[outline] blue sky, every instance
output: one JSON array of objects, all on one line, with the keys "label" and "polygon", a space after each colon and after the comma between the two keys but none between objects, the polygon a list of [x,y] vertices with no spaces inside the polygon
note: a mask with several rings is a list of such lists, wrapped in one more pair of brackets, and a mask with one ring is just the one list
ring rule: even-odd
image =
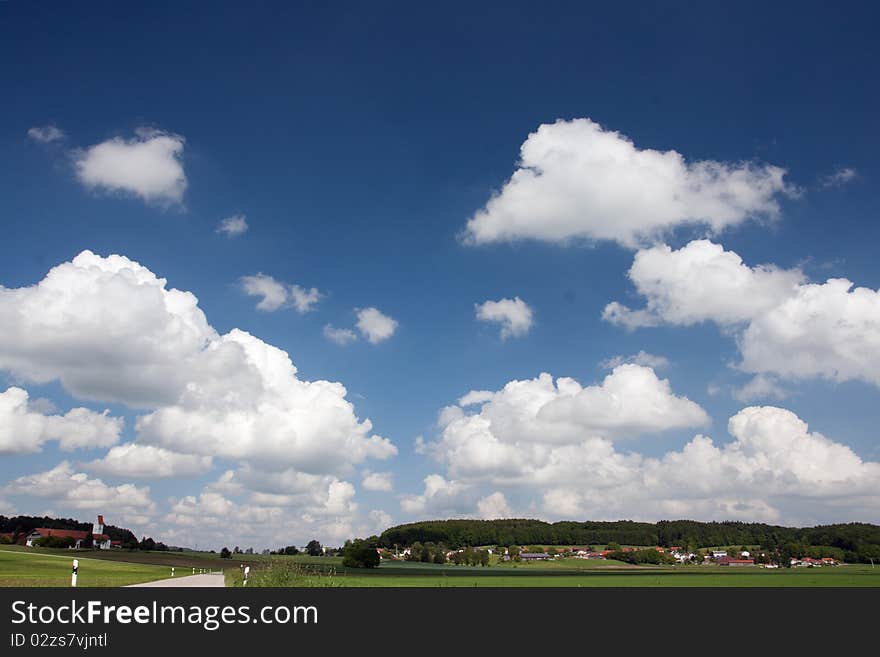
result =
[{"label": "blue sky", "polygon": [[[432,9],[386,3],[316,6],[215,4],[209,12],[177,4],[54,6],[9,2],[0,7],[0,74],[6,100],[0,134],[3,239],[0,243],[0,284],[8,291],[32,286],[88,248],[98,258],[121,254],[179,290],[191,292],[217,335],[238,328],[288,353],[302,381],[341,381],[354,415],[396,447],[396,453],[362,457],[344,447],[333,465],[304,463],[292,448],[285,473],[308,473],[311,496],[291,484],[264,485],[283,465],[261,462],[260,436],[237,453],[176,428],[147,435],[136,428],[137,418],[174,403],[140,405],[122,393],[86,394],[84,385],[67,382],[72,351],[117,373],[133,349],[93,316],[94,340],[86,349],[64,321],[31,345],[35,325],[5,326],[11,338],[0,355],[0,391],[14,387],[28,392],[27,413],[51,417],[79,406],[125,420],[114,442],[147,444],[212,462],[169,477],[129,477],[87,464],[104,457],[113,438],[65,452],[49,429],[26,445],[12,410],[0,465],[0,511],[106,517],[173,542],[218,545],[229,536],[192,517],[258,517],[276,529],[251,538],[261,546],[320,537],[331,542],[394,522],[431,516],[751,519],[787,523],[878,519],[878,302],[866,293],[858,304],[844,291],[810,306],[798,287],[843,277],[872,293],[880,288],[876,180],[878,48],[872,30],[878,14],[867,2],[836,9],[817,2],[783,6],[590,5],[585,3],[450,5]],[[593,387],[640,351],[661,358],[624,366],[621,376],[652,374],[599,401],[579,399],[558,438],[553,427],[531,426],[517,412],[537,398],[485,401],[458,411],[464,416],[438,426],[438,412],[472,390],[495,391],[546,372]],[[758,308],[769,283],[694,291],[708,276],[675,279],[672,259],[647,272],[643,289],[626,276],[638,254],[665,244],[682,259],[709,250],[704,238],[751,269],[767,263],[801,278]],[[684,166],[672,170],[669,219],[661,229],[626,239],[603,239],[602,226],[620,225],[644,208],[629,202],[643,192],[659,216],[665,205],[640,183],[644,167],[665,166],[650,151],[679,153]],[[142,144],[165,136],[180,147],[147,164],[180,168],[186,190],[145,186],[151,172],[90,159],[103,143]],[[258,310],[241,279],[259,274],[321,293],[309,312]],[[739,440],[735,453],[714,455],[723,484],[691,483],[693,463],[657,465],[701,433],[720,446]],[[539,150],[551,141],[565,156],[526,191],[527,204],[507,186],[531,133]],[[622,163],[609,186],[588,186],[589,158],[607,139],[646,155],[640,166]],[[524,334],[501,339],[499,323],[477,319],[475,304],[518,298],[528,305],[532,318]],[[357,309],[374,308],[397,322],[393,335],[373,344],[356,327]],[[73,285],[69,309],[90,312],[79,293],[108,300],[104,311],[137,325],[140,310]],[[656,304],[646,327],[602,319],[611,301],[638,310]],[[507,205],[490,216],[493,233],[475,245],[465,229],[494,197]],[[51,472],[53,483],[83,472],[96,493],[86,501],[35,477]],[[714,311],[681,315],[681,302],[699,295],[735,300]],[[727,420],[745,409],[769,406],[791,413],[763,414],[732,437]],[[216,231],[222,218],[245,215],[248,230],[233,237]],[[325,325],[352,330],[358,339],[343,347],[324,337]],[[391,490],[367,490],[363,471],[390,473]],[[709,186],[751,171],[743,187],[714,195]],[[767,333],[782,318],[801,328],[806,339]],[[20,321],[19,297],[9,292],[0,320]],[[123,485],[139,500],[117,512],[110,501]],[[633,395],[604,425],[596,420],[619,395]],[[632,418],[653,393],[663,396],[656,414]],[[688,165],[708,161],[727,168],[706,179]],[[547,236],[554,211],[571,234]],[[504,447],[479,464],[471,456],[496,443]],[[757,375],[765,386],[750,397],[741,389]],[[558,459],[577,465],[564,474],[549,467]],[[798,455],[783,463],[766,455],[780,450]],[[705,414],[702,420],[682,406],[685,397]],[[298,438],[279,429],[280,450]],[[768,165],[784,172],[783,182],[771,183]],[[488,433],[467,433],[485,419]]]}]

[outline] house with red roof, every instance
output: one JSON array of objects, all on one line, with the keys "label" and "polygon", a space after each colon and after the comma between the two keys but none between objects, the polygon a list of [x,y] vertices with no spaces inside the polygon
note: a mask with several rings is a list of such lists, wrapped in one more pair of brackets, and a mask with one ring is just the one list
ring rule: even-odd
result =
[{"label": "house with red roof", "polygon": [[27,535],[25,545],[31,547],[37,545],[39,540],[51,537],[63,539],[72,539],[74,543],[73,547],[77,549],[84,548],[110,549],[112,545],[111,537],[104,533],[104,520],[102,515],[98,515],[97,522],[93,524],[92,531],[48,528],[36,528]]}]

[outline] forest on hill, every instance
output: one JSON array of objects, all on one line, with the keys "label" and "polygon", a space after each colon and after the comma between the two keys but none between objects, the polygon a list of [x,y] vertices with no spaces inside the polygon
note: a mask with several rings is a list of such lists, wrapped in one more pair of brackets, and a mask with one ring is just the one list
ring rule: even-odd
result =
[{"label": "forest on hill", "polygon": [[880,526],[864,523],[836,524],[802,528],[740,522],[702,522],[687,520],[662,521],[655,523],[636,522],[627,520],[607,522],[593,521],[582,522],[564,521],[552,523],[530,519],[475,520],[467,519],[423,521],[390,527],[372,541],[378,546],[390,548],[411,546],[415,543],[435,543],[454,548],[493,545],[543,545],[576,546],[617,544],[639,546],[678,546],[691,550],[717,546],[740,545],[773,547],[789,544],[805,546],[830,546],[842,550],[849,562],[880,561]]}]

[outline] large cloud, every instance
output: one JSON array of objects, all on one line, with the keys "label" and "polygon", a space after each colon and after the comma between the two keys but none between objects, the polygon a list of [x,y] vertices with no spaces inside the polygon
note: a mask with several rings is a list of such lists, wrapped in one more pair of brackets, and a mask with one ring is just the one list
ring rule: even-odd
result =
[{"label": "large cloud", "polygon": [[401,507],[404,512],[420,516],[428,515],[435,516],[452,516],[459,517],[466,514],[466,510],[474,503],[472,491],[469,486],[460,482],[451,481],[438,474],[431,474],[424,478],[424,493],[417,495],[404,495],[401,499]]},{"label": "large cloud", "polygon": [[752,217],[773,217],[779,212],[778,195],[791,192],[783,179],[786,170],[774,166],[706,160],[687,163],[679,152],[637,148],[626,136],[605,129],[587,118],[542,125],[522,143],[519,167],[499,192],[467,222],[465,240],[475,244],[526,239],[562,242],[572,239],[611,240],[631,248],[658,237],[681,225],[703,225],[716,232]]},{"label": "large cloud", "polygon": [[78,180],[88,188],[134,195],[147,202],[164,205],[181,203],[187,186],[187,181],[181,160],[185,142],[182,136],[156,130],[142,128],[137,130],[134,138],[127,140],[118,137],[100,143],[75,153],[74,164]]},{"label": "large cloud", "polygon": [[[447,479],[437,474],[426,479],[425,493],[402,499],[403,511],[420,515],[443,515],[448,509],[470,504],[471,514],[501,507],[498,491],[474,504],[479,492],[501,486],[530,501],[529,509],[551,518],[632,519],[652,520],[685,517],[707,520],[739,519],[789,523],[808,523],[849,520],[878,521],[880,505],[880,463],[863,461],[850,449],[808,429],[807,424],[787,409],[769,407],[747,407],[731,418],[728,429],[734,440],[721,446],[699,434],[678,451],[670,451],[660,457],[648,457],[636,452],[622,453],[605,437],[587,437],[576,443],[548,446],[537,439],[519,444],[518,459],[511,467],[462,472],[460,478]],[[434,455],[443,462],[452,463],[456,456],[446,451],[451,447],[441,440]],[[489,435],[471,437],[474,441],[487,442]]]},{"label": "large cloud", "polygon": [[[861,380],[880,386],[880,291],[855,287],[847,279],[830,279],[823,284],[807,283],[800,269],[781,269],[771,265],[747,266],[737,254],[709,241],[697,240],[676,251],[665,245],[639,251],[628,274],[639,293],[646,298],[645,308],[633,310],[617,302],[608,303],[603,314],[604,319],[631,328],[662,324],[685,325],[711,320],[736,337],[742,356],[741,368],[747,372],[799,379],[822,377],[836,381]],[[763,389],[778,391],[765,385]]]},{"label": "large cloud", "polygon": [[304,545],[308,539],[316,538],[322,542],[338,545],[355,535],[365,536],[385,529],[391,521],[386,513],[374,510],[359,517],[354,488],[350,483],[331,476],[308,475],[294,470],[267,473],[245,466],[238,470],[225,472],[218,480],[203,489],[199,494],[173,499],[168,517],[171,528],[169,535],[186,545],[199,541],[215,545]]},{"label": "large cloud", "polygon": [[830,279],[823,284],[801,285],[793,297],[753,319],[741,337],[742,369],[751,372],[768,372],[792,379],[804,379],[818,376],[837,381],[860,380],[880,386],[880,291],[861,287],[853,288],[853,283],[845,279]]},{"label": "large cloud", "polygon": [[[525,473],[553,456],[556,446],[575,444],[598,437],[624,439],[647,433],[707,425],[710,419],[700,406],[687,398],[674,395],[667,380],[659,380],[651,368],[630,364],[617,366],[600,385],[584,387],[571,378],[557,378],[545,373],[535,379],[511,381],[496,393],[476,392],[463,397],[460,405],[445,408],[440,415],[442,430],[439,440],[427,446],[427,450],[448,464],[450,474],[456,479],[491,475],[493,479],[514,481],[523,477]],[[476,413],[466,411],[473,404],[481,404]]]},{"label": "large cloud", "polygon": [[726,325],[747,321],[775,306],[792,294],[805,277],[799,269],[786,270],[767,265],[752,267],[745,265],[739,255],[707,240],[694,240],[677,251],[664,244],[638,251],[628,274],[638,293],[648,299],[645,308],[633,311],[618,303],[610,303],[603,313],[607,320],[632,328],[655,325],[662,323],[689,325],[705,321],[713,321]]},{"label": "large cloud", "polygon": [[26,453],[39,451],[45,442],[51,440],[57,441],[61,449],[67,451],[79,448],[90,448],[109,447],[118,442],[124,419],[109,416],[109,411],[99,413],[80,407],[72,409],[65,414],[44,414],[30,407],[28,393],[19,387],[11,387],[0,393],[0,453]]},{"label": "large cloud", "polygon": [[103,474],[126,478],[146,478],[153,479],[175,477],[187,477],[203,474],[210,470],[212,463],[211,457],[176,453],[169,450],[153,446],[134,443],[129,443],[114,447],[103,457],[84,465],[85,469]]},{"label": "large cloud", "polygon": [[205,364],[200,378],[189,381],[177,403],[167,405],[139,418],[136,425],[141,440],[181,452],[259,462],[266,467],[295,466],[309,472],[346,471],[352,463],[359,463],[370,457],[382,459],[395,455],[396,449],[388,440],[370,433],[372,426],[370,420],[358,421],[342,384],[325,381],[304,381],[296,377],[296,369],[285,352],[236,328],[212,343],[201,359]]},{"label": "large cloud", "polygon": [[390,492],[393,487],[393,472],[376,472],[364,471],[361,485],[367,490]]},{"label": "large cloud", "polygon": [[45,499],[50,500],[64,509],[85,510],[110,513],[111,508],[117,517],[123,514],[140,516],[154,513],[156,509],[149,495],[150,487],[139,487],[129,484],[114,486],[106,484],[101,479],[91,479],[84,473],[76,472],[69,462],[63,461],[53,469],[35,474],[18,477],[0,489],[5,494]]},{"label": "large cloud", "polygon": [[139,264],[119,255],[102,257],[86,250],[69,262],[56,266],[35,286],[11,289],[0,287],[0,323],[5,329],[0,345],[0,366],[29,381],[44,383],[58,379],[72,395],[82,399],[121,402],[134,407],[147,407],[176,400],[187,386],[187,379],[201,367],[202,356],[218,335],[208,323],[193,294],[166,287],[166,281]]},{"label": "large cloud", "polygon": [[208,323],[193,294],[165,287],[167,283],[139,264],[119,255],[103,258],[85,250],[71,262],[54,267],[36,286],[13,289],[0,288],[0,322],[5,328],[0,346],[0,366],[27,380],[42,382],[58,379],[71,394],[84,399],[115,401],[152,410],[137,420],[138,442],[162,447],[173,452],[259,462],[275,468],[296,467],[312,472],[345,471],[369,457],[386,458],[397,452],[387,439],[371,434],[371,421],[358,419],[341,383],[301,380],[287,353],[237,329],[220,336]]}]

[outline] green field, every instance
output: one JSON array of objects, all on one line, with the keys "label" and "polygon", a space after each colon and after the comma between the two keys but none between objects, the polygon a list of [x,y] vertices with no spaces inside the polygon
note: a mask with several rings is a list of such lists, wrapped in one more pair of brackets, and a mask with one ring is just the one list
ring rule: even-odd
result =
[{"label": "green field", "polygon": [[[375,570],[346,569],[341,566],[341,559],[281,557],[252,566],[248,586],[359,587],[732,587],[880,587],[880,570],[865,566],[848,565],[832,568],[823,568],[768,570],[757,568],[740,569],[715,566],[634,566],[611,561],[569,559],[540,563],[490,566],[485,568],[399,562],[385,562]],[[243,580],[238,568],[225,570],[227,586],[241,586]]]},{"label": "green field", "polygon": [[385,561],[378,569],[345,569],[339,557],[237,555],[232,559],[221,559],[216,554],[193,552],[73,551],[2,546],[0,550],[0,586],[69,586],[72,557],[80,560],[78,587],[121,586],[169,577],[172,564],[177,570],[177,576],[186,575],[191,568],[225,571],[227,586],[242,586],[242,564],[252,567],[248,586],[347,587],[790,587],[880,587],[880,568],[858,565],[846,565],[837,567],[766,570],[758,568],[726,568],[715,566],[635,566],[613,561],[562,559],[539,563],[519,564],[497,564],[487,567],[476,567]]},{"label": "green field", "polygon": [[119,562],[85,557],[81,553],[61,550],[57,551],[26,549],[3,545],[0,549],[0,587],[27,587],[70,586],[72,561],[75,556],[79,560],[78,579],[77,587],[114,587],[166,578],[170,576],[169,568],[155,565]]}]

